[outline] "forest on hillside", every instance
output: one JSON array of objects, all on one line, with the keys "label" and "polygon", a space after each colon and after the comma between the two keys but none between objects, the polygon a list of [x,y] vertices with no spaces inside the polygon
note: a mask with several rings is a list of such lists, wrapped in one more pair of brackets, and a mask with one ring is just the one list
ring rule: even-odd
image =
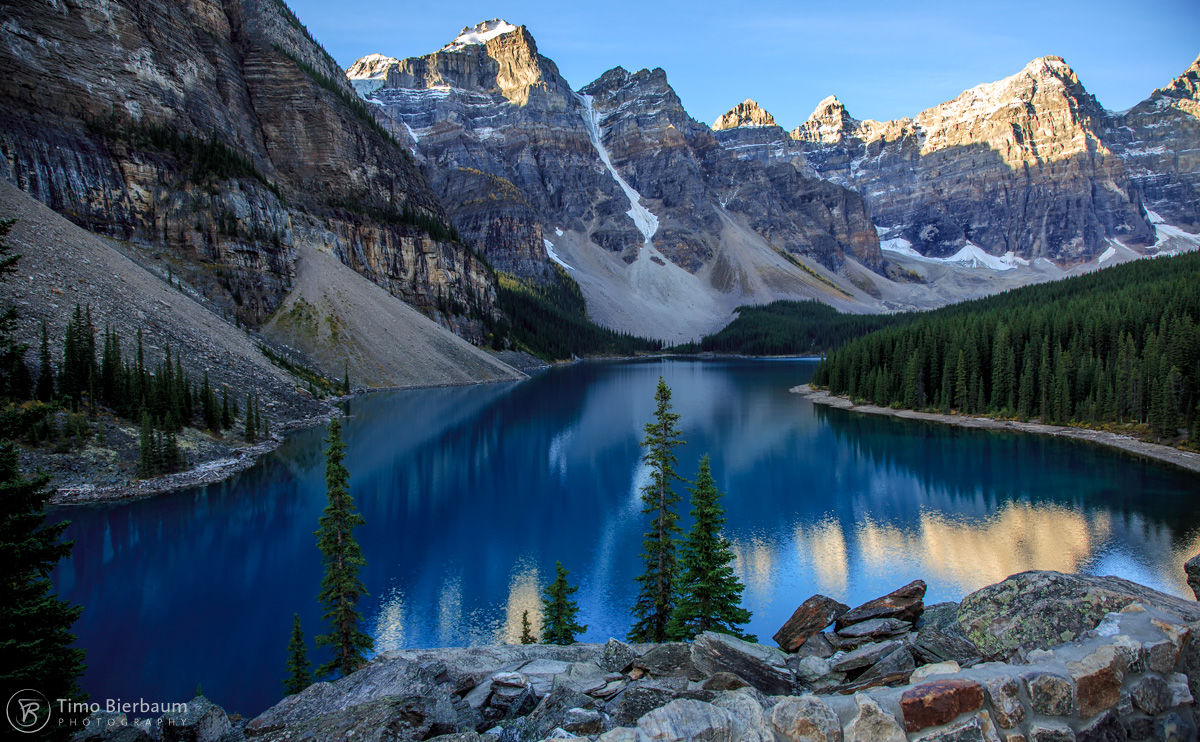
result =
[{"label": "forest on hillside", "polygon": [[555,279],[543,284],[506,273],[497,273],[498,303],[512,324],[508,334],[519,349],[526,350],[547,361],[564,360],[579,356],[622,356],[661,350],[662,342],[631,335],[600,326],[589,319],[586,312],[586,302],[578,285],[562,268],[554,265]]},{"label": "forest on hillside", "polygon": [[821,353],[872,331],[907,321],[911,314],[884,315],[846,314],[815,300],[799,301],[782,300],[759,306],[740,306],[735,311],[737,316],[721,330],[696,342],[677,346],[674,350],[684,353],[707,352],[753,355],[797,355]]},{"label": "forest on hillside", "polygon": [[1200,252],[1133,262],[1067,280],[1016,289],[998,295],[940,309],[860,337],[831,352],[815,371],[813,383],[837,394],[880,405],[1038,420],[1059,424],[1144,426],[1144,431],[1156,439],[1195,446],[1200,437]]}]

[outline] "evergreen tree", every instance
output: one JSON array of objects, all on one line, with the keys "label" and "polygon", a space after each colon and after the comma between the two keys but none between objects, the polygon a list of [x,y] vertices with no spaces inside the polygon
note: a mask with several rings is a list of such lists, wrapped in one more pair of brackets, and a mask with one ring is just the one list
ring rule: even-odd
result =
[{"label": "evergreen tree", "polygon": [[[8,440],[0,440],[0,551],[5,555],[0,568],[6,593],[0,604],[0,691],[6,700],[21,689],[36,688],[49,699],[81,697],[77,681],[83,670],[84,651],[71,646],[76,639],[69,631],[82,610],[59,599],[53,592],[49,574],[59,561],[69,556],[72,545],[60,538],[69,523],[46,524],[44,510],[52,491],[47,489],[48,476],[26,479],[19,474],[16,447]],[[52,737],[68,738],[71,730],[57,730],[49,728]]]},{"label": "evergreen tree", "polygon": [[228,386],[222,385],[222,392],[221,425],[222,430],[227,430],[231,428],[233,424],[233,414],[230,405],[230,400],[228,390]]},{"label": "evergreen tree", "polygon": [[576,602],[569,597],[577,591],[579,587],[569,585],[567,581],[568,572],[560,562],[556,562],[556,579],[545,589],[543,622],[541,635],[545,643],[567,645],[575,643],[575,636],[587,630],[586,625],[580,625],[575,622],[579,610]]},{"label": "evergreen tree", "polygon": [[677,566],[675,553],[678,516],[674,509],[679,497],[672,488],[675,481],[683,481],[674,470],[677,459],[673,450],[683,443],[678,426],[679,415],[671,411],[671,390],[660,375],[655,395],[656,407],[653,420],[644,426],[645,436],[642,443],[646,450],[642,460],[650,467],[650,482],[642,488],[643,514],[651,516],[650,530],[644,534],[643,549],[644,572],[636,578],[640,587],[639,596],[633,608],[635,622],[629,634],[630,640],[640,642],[661,642],[666,639],[668,623],[675,606]]},{"label": "evergreen tree", "polygon": [[527,645],[537,643],[537,639],[532,633],[532,626],[529,617],[529,610],[524,610],[522,614],[522,631],[520,639],[520,644]]},{"label": "evergreen tree", "polygon": [[139,441],[139,477],[146,478],[154,476],[157,472],[157,462],[158,454],[156,448],[156,441],[149,412],[143,411],[141,418]]},{"label": "evergreen tree", "polygon": [[293,625],[290,639],[287,649],[287,670],[288,676],[284,681],[286,695],[293,695],[302,691],[312,684],[311,667],[308,658],[299,615],[295,613],[293,621]]},{"label": "evergreen tree", "polygon": [[[30,418],[39,416],[45,425],[47,408],[32,410],[4,410],[0,415],[0,555],[0,582],[5,592],[0,604],[0,696],[9,704],[21,690],[35,689],[49,699],[83,699],[77,682],[84,669],[84,651],[71,646],[76,641],[70,630],[82,610],[59,599],[52,591],[50,573],[58,562],[70,555],[72,545],[60,539],[69,522],[46,524],[45,507],[52,493],[47,487],[49,476],[26,478],[19,471],[17,450],[13,440],[34,425]],[[0,313],[0,346],[6,353],[18,347],[22,356],[25,348],[15,343],[12,335],[18,314],[12,308]],[[16,270],[18,256],[9,254],[10,247],[2,241],[14,222],[0,220],[0,279]],[[46,726],[40,737],[67,740],[76,729],[56,723]],[[67,724],[80,721],[73,713]]]},{"label": "evergreen tree", "polygon": [[257,424],[255,417],[254,395],[247,392],[244,434],[244,439],[250,443],[255,443],[258,437]]},{"label": "evergreen tree", "polygon": [[327,646],[333,650],[333,657],[316,671],[318,676],[347,675],[365,663],[364,655],[373,649],[373,639],[359,628],[362,618],[357,609],[358,601],[367,594],[358,572],[366,564],[361,549],[353,535],[353,530],[365,522],[356,509],[349,488],[349,474],[344,464],[345,446],[341,437],[341,421],[335,417],[331,422],[327,439],[326,466],[327,505],[319,521],[319,528],[315,533],[325,568],[319,599],[325,609],[323,615],[328,624],[329,633],[316,637],[317,647]]},{"label": "evergreen tree", "polygon": [[48,402],[54,398],[54,377],[48,341],[48,330],[44,320],[41,324],[41,339],[39,353],[39,371],[36,386],[35,396],[39,401]]},{"label": "evergreen tree", "polygon": [[705,631],[718,631],[753,640],[736,627],[750,621],[751,613],[741,606],[741,596],[744,588],[733,571],[734,554],[730,542],[720,534],[726,520],[721,501],[722,494],[717,490],[711,472],[709,457],[705,455],[700,461],[699,470],[691,498],[693,525],[683,542],[680,555],[681,571],[679,583],[679,597],[668,631],[671,640],[691,639]]}]

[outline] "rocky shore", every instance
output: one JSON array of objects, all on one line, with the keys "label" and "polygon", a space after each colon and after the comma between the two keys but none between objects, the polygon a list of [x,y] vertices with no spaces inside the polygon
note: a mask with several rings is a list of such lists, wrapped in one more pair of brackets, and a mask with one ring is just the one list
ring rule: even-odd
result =
[{"label": "rocky shore", "polygon": [[[690,643],[631,645],[612,639],[604,644],[494,646],[382,653],[362,669],[333,683],[316,683],[246,722],[201,698],[191,701],[186,712],[146,728],[124,725],[120,716],[96,714],[77,739],[236,741],[333,740],[439,740],[443,742],[532,742],[536,740],[587,739],[599,742],[703,741],[938,742],[1022,742],[1197,739],[1194,700],[1200,693],[1200,605],[1118,578],[1033,571],[1019,574],[966,596],[961,603],[923,604],[925,585],[920,579],[854,609],[819,594],[804,601],[773,637],[777,647],[706,632]],[[1188,563],[1189,579],[1200,587],[1200,556]]]},{"label": "rocky shore", "polygon": [[826,391],[804,384],[791,388],[791,392],[799,394],[816,404],[855,412],[952,425],[967,428],[1024,432],[1070,438],[1118,449],[1130,454],[1163,462],[1200,474],[1200,454],[1144,441],[1125,435],[1093,429],[952,414],[932,413],[855,403],[848,398],[833,395]]}]

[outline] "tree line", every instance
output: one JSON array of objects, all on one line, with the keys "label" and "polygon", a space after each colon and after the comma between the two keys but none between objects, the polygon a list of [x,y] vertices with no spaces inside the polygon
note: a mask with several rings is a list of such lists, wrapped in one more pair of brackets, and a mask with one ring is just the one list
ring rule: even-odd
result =
[{"label": "tree line", "polygon": [[[4,373],[0,378],[5,398],[16,401],[35,401],[69,413],[67,424],[70,432],[82,427],[82,437],[91,436],[91,427],[82,423],[82,414],[95,421],[101,408],[140,425],[138,473],[145,478],[183,469],[187,462],[176,437],[186,427],[202,428],[217,436],[234,428],[241,413],[239,402],[223,384],[218,395],[205,371],[199,380],[185,371],[182,356],[166,344],[163,357],[155,366],[147,363],[142,330],[138,329],[131,356],[126,355],[120,333],[109,325],[98,332],[89,307],[76,306],[65,327],[60,361],[56,364],[51,353],[47,325],[42,323],[36,375],[25,362],[27,347],[10,340],[2,351]],[[261,412],[257,395],[251,392],[246,395],[241,436],[251,444],[270,435],[269,421]],[[59,434],[48,413],[29,426],[24,438],[35,444],[55,439]],[[103,338],[98,349],[97,337]]]},{"label": "tree line", "polygon": [[864,314],[846,314],[815,300],[797,301],[782,300],[759,306],[741,306],[735,309],[736,317],[720,331],[703,337],[700,341],[677,346],[674,350],[684,353],[708,352],[753,355],[793,355],[821,353],[872,331],[909,321],[913,314],[876,315]]},{"label": "tree line", "polygon": [[511,322],[509,334],[517,345],[546,360],[558,360],[587,355],[631,355],[662,350],[661,341],[647,339],[599,326],[587,317],[586,302],[578,285],[560,266],[555,265],[553,279],[543,285],[505,273],[497,273],[498,303]]},{"label": "tree line", "polygon": [[1033,286],[915,316],[903,324],[875,331],[832,352],[816,369],[812,382],[838,394],[880,405],[1039,420],[1057,424],[1142,426],[1155,439],[1196,446],[1200,417],[1200,252],[1133,262],[1072,279]]}]

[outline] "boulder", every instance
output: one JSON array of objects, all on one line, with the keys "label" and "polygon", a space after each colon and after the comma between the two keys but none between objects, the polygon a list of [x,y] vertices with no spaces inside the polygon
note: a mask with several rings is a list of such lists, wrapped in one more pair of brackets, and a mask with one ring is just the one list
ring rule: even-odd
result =
[{"label": "boulder", "polygon": [[738,742],[775,742],[775,737],[764,718],[764,707],[757,696],[757,692],[751,689],[718,693],[712,701],[714,705],[727,711],[746,725]]},{"label": "boulder", "polygon": [[839,656],[836,655],[830,659],[830,665],[834,671],[850,673],[868,668],[902,647],[902,642],[894,640],[888,640],[881,642],[866,644],[852,651]]},{"label": "boulder", "polygon": [[[526,718],[526,729],[535,737],[539,738],[549,735],[554,728],[563,727],[568,711],[593,705],[595,700],[567,686],[559,686],[549,692]],[[596,731],[604,731],[602,727]]]},{"label": "boulder", "polygon": [[957,621],[965,636],[988,659],[1004,659],[1016,650],[1046,649],[1077,638],[1096,627],[1107,613],[1118,611],[1135,602],[1175,615],[1187,622],[1200,621],[1200,604],[1163,593],[1120,578],[1058,573],[1050,571],[1031,571],[1018,574],[968,595],[959,606]]},{"label": "boulder", "polygon": [[691,648],[692,665],[707,676],[722,672],[733,673],[764,693],[772,695],[781,695],[791,692],[793,685],[793,674],[787,666],[787,656],[779,650],[763,645],[747,642],[730,635],[713,632],[704,632],[695,639]]},{"label": "boulder", "polygon": [[858,680],[868,680],[876,678],[889,678],[899,675],[908,675],[915,667],[915,663],[911,654],[906,646],[901,646],[885,656],[860,675]]},{"label": "boulder", "polygon": [[918,683],[929,677],[937,675],[951,675],[960,672],[962,668],[956,661],[947,661],[938,663],[926,664],[918,667],[911,673],[909,682],[914,683]]},{"label": "boulder", "polygon": [[446,734],[474,731],[471,722],[461,718],[447,699],[415,696],[403,697],[388,697],[335,711],[269,730],[247,730],[247,736],[265,742],[281,742],[298,739],[376,739],[381,730],[386,730],[391,739],[426,739]]},{"label": "boulder", "polygon": [[1022,675],[1021,679],[1026,688],[1032,710],[1037,714],[1068,717],[1075,713],[1076,708],[1074,687],[1070,679],[1056,673],[1047,671],[1033,671]]},{"label": "boulder", "polygon": [[162,739],[166,742],[215,742],[232,729],[226,712],[203,696],[197,696],[187,703],[186,712],[164,714],[162,718]]},{"label": "boulder", "polygon": [[744,679],[733,673],[721,671],[714,674],[702,682],[701,688],[714,691],[729,691],[741,689],[750,686]]},{"label": "boulder", "polygon": [[894,618],[875,618],[850,625],[838,630],[836,634],[842,638],[857,639],[865,639],[869,641],[876,641],[880,639],[892,637],[909,631],[912,627],[911,623]]},{"label": "boulder", "polygon": [[984,701],[983,688],[977,681],[966,679],[939,679],[908,688],[901,694],[900,705],[906,731],[911,733],[948,723],[960,714],[981,709]]},{"label": "boulder", "polygon": [[700,680],[703,676],[693,665],[691,647],[685,642],[671,642],[657,645],[644,654],[632,661],[634,676],[649,675],[653,677],[685,677],[692,680]]},{"label": "boulder", "polygon": [[618,640],[610,638],[604,645],[597,663],[602,669],[609,673],[618,672],[624,672],[638,656],[637,651],[629,645]]},{"label": "boulder", "polygon": [[785,652],[796,652],[811,637],[817,634],[841,615],[847,611],[849,607],[829,597],[817,594],[809,598],[800,605],[772,638]]},{"label": "boulder", "polygon": [[711,742],[737,742],[742,739],[741,733],[746,726],[730,712],[708,703],[687,699],[678,699],[647,713],[637,721],[638,738],[666,742],[692,740]]},{"label": "boulder", "polygon": [[832,656],[836,651],[830,641],[827,634],[823,633],[819,633],[812,636],[802,644],[794,655],[802,657],[811,655],[826,658]]},{"label": "boulder", "polygon": [[769,723],[775,733],[776,738],[796,742],[839,742],[842,738],[841,725],[837,715],[825,702],[815,696],[808,695],[799,697],[785,697],[770,710]]},{"label": "boulder", "polygon": [[854,696],[858,709],[857,715],[845,726],[844,742],[908,742],[903,730],[895,718],[884,710],[868,695],[859,693]]},{"label": "boulder", "polygon": [[1185,562],[1185,568],[1187,583],[1198,600],[1200,600],[1200,553]]},{"label": "boulder", "polygon": [[926,583],[921,580],[916,580],[886,595],[867,602],[840,615],[834,623],[838,631],[850,625],[877,618],[895,618],[912,623],[920,617],[924,609],[923,600],[926,590]]},{"label": "boulder", "polygon": [[642,679],[629,684],[607,707],[614,723],[621,727],[634,725],[640,717],[654,709],[665,705],[680,695],[685,688],[685,684],[672,684],[652,679]]},{"label": "boulder", "polygon": [[572,708],[567,710],[563,717],[562,728],[567,731],[579,735],[585,735],[600,734],[607,730],[608,718],[604,713],[594,709],[578,708]]}]

